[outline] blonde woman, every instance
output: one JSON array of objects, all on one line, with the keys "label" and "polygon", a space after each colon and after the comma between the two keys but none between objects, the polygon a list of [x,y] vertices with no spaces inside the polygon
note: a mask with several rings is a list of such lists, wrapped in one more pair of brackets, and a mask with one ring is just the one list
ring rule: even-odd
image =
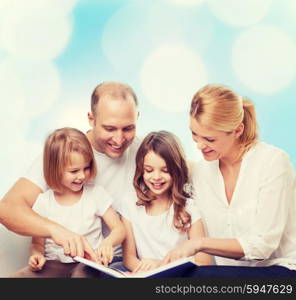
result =
[{"label": "blonde woman", "polygon": [[220,85],[207,85],[199,90],[194,96],[191,104],[190,115],[190,128],[193,139],[204,158],[193,167],[193,178],[196,200],[206,227],[208,238],[199,238],[187,241],[180,247],[170,252],[164,259],[164,263],[192,253],[204,252],[215,256],[217,265],[229,265],[237,267],[213,267],[206,270],[199,268],[193,276],[289,276],[296,277],[296,229],[295,216],[296,212],[295,201],[295,173],[288,155],[283,150],[259,141],[258,136],[255,108],[252,102],[237,94],[228,87]]}]

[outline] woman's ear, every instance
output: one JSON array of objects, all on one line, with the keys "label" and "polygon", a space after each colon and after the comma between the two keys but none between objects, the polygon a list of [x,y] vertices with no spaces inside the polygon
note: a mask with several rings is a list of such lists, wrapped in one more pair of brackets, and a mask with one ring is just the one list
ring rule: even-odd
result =
[{"label": "woman's ear", "polygon": [[235,132],[235,137],[238,138],[241,136],[244,131],[244,124],[242,123],[240,123],[237,127],[234,132]]}]

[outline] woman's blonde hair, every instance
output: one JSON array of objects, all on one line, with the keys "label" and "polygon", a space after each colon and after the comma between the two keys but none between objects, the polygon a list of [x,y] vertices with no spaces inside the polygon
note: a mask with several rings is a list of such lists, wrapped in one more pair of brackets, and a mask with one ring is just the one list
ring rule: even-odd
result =
[{"label": "woman's blonde hair", "polygon": [[195,118],[201,125],[206,126],[215,130],[223,131],[229,133],[236,129],[240,123],[244,123],[244,130],[239,139],[240,152],[238,157],[240,157],[252,147],[258,141],[258,128],[256,118],[255,106],[251,101],[237,94],[227,86],[219,85],[207,85],[198,90],[194,96],[191,103],[190,113],[191,117]]},{"label": "woman's blonde hair", "polygon": [[89,161],[90,165],[90,178],[95,178],[96,174],[96,166],[92,148],[90,143],[84,133],[74,128],[65,127],[65,128],[58,129],[51,133],[47,138],[45,142],[43,156],[43,168],[44,176],[46,183],[48,187],[56,191],[62,191],[63,187],[61,183],[63,173],[67,164],[70,163],[70,154],[74,152],[81,153],[86,161]]},{"label": "woman's blonde hair", "polygon": [[159,131],[157,132],[152,132],[147,135],[142,142],[136,154],[136,170],[133,183],[137,194],[138,200],[136,204],[139,205],[149,206],[156,197],[150,194],[143,178],[144,170],[144,159],[148,152],[152,151],[159,156],[165,161],[169,173],[172,178],[172,185],[168,192],[169,192],[169,198],[173,201],[174,213],[174,227],[181,231],[185,231],[191,226],[191,215],[185,210],[187,199],[192,195],[185,189],[188,184],[189,180],[188,168],[184,151],[177,137],[171,133],[166,131]]}]

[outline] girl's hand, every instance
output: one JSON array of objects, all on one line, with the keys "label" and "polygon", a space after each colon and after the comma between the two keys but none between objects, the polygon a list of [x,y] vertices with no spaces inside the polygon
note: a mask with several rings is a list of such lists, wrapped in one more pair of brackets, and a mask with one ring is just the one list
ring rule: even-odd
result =
[{"label": "girl's hand", "polygon": [[164,265],[168,263],[176,260],[182,258],[190,256],[195,254],[199,251],[198,250],[199,239],[189,239],[191,240],[187,240],[184,242],[179,246],[168,252],[164,258],[161,263],[161,265]]},{"label": "girl's hand", "polygon": [[106,266],[113,261],[113,247],[111,243],[106,240],[103,240],[99,247],[96,250],[97,258],[99,262]]},{"label": "girl's hand", "polygon": [[161,260],[155,259],[142,259],[137,266],[133,271],[132,273],[136,273],[140,271],[146,271],[157,268],[161,264]]},{"label": "girl's hand", "polygon": [[42,269],[46,261],[46,259],[43,255],[39,254],[35,254],[30,256],[28,264],[31,270],[34,271],[38,271]]}]

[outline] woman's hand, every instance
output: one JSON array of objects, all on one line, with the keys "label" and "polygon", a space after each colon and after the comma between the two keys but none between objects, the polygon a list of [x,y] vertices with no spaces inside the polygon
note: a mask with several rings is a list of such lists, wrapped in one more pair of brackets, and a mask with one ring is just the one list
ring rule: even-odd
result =
[{"label": "woman's hand", "polygon": [[200,241],[202,239],[189,239],[191,240],[187,240],[181,244],[181,245],[168,252],[164,258],[161,263],[161,265],[164,265],[168,263],[176,260],[182,258],[194,255],[195,254],[199,251],[199,247]]},{"label": "woman's hand", "polygon": [[142,271],[147,271],[149,270],[154,269],[160,266],[161,262],[161,260],[155,259],[142,259],[133,271],[132,273],[136,273]]}]

